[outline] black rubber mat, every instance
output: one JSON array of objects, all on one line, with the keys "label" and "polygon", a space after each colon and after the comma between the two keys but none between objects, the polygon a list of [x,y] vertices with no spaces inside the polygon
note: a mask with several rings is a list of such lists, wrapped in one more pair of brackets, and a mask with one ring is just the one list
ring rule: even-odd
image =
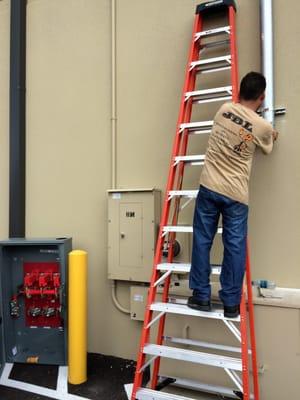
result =
[{"label": "black rubber mat", "polygon": [[0,385],[0,400],[52,400],[51,398],[38,395],[18,390],[5,387]]},{"label": "black rubber mat", "polygon": [[[69,385],[69,393],[85,397],[92,400],[128,400],[124,388],[124,384],[133,382],[135,367],[135,362],[130,360],[90,353],[88,356],[88,381],[80,385]],[[52,389],[56,389],[57,375],[58,368],[54,366],[19,364],[15,364],[11,373],[10,378],[24,382],[42,386]],[[0,386],[0,400],[50,400],[50,398]],[[145,379],[149,379],[149,369],[145,375]]]},{"label": "black rubber mat", "polygon": [[57,381],[58,367],[51,365],[43,365],[23,364],[20,363],[16,364],[15,363],[9,378],[16,380],[28,383],[45,387],[51,389],[56,389]]}]

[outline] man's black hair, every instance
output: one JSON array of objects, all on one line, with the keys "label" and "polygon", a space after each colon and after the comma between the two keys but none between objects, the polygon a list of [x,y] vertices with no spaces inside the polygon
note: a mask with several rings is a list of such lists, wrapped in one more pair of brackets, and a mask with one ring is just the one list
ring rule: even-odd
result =
[{"label": "man's black hair", "polygon": [[248,101],[254,100],[254,101],[258,99],[264,92],[266,88],[266,80],[264,76],[260,73],[256,72],[250,72],[244,76],[241,82],[240,87],[240,99]]}]

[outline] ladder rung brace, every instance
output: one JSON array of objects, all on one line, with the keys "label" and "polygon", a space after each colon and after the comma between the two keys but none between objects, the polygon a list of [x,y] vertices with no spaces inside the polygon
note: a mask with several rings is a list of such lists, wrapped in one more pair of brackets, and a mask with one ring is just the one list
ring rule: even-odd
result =
[{"label": "ladder rung brace", "polygon": [[150,389],[142,388],[137,391],[136,395],[136,399],[139,400],[195,400],[194,398],[186,397],[164,392],[152,390]]},{"label": "ladder rung brace", "polygon": [[139,371],[141,373],[143,371],[150,365],[159,357],[156,356],[154,356],[148,360],[141,368]]},{"label": "ladder rung brace", "polygon": [[230,26],[226,26],[222,27],[198,32],[195,35],[195,41],[199,40],[200,38],[209,37],[215,36],[223,34],[229,34],[230,32]]},{"label": "ladder rung brace", "polygon": [[[175,273],[188,273],[190,272],[191,264],[173,263],[162,263],[157,265],[157,269],[161,271],[171,271]],[[221,266],[217,265],[213,265],[211,268],[211,273],[214,275],[220,275],[221,273]]]},{"label": "ladder rung brace", "polygon": [[197,70],[197,73],[202,74],[208,73],[217,72],[228,70],[232,69],[231,68],[231,66],[225,66],[221,67],[217,67],[207,68],[203,68],[199,70]]},{"label": "ladder rung brace", "polygon": [[[163,227],[163,231],[164,233],[175,232],[180,232],[193,233],[193,226],[188,226],[179,225],[175,226],[167,226]],[[222,233],[223,229],[219,227],[217,231],[218,234]]]},{"label": "ladder rung brace", "polygon": [[190,272],[191,264],[171,263],[163,263],[157,265],[157,269],[162,271],[166,271],[171,270],[172,272],[183,273],[188,273]]},{"label": "ladder rung brace", "polygon": [[199,133],[204,133],[211,132],[211,128],[213,127],[213,121],[211,120],[212,121],[198,122],[184,123],[180,125],[180,132],[182,132],[186,129],[190,130],[188,131],[190,132],[195,131],[199,131]]},{"label": "ladder rung brace", "polygon": [[223,101],[227,101],[232,100],[232,96],[223,96],[225,97],[220,97],[207,99],[201,100],[196,100],[195,103],[199,104],[215,102]]},{"label": "ladder rung brace", "polygon": [[236,372],[226,368],[225,370],[228,375],[231,379],[235,385],[236,385],[240,392],[243,392],[243,386],[242,382],[240,378]]},{"label": "ladder rung brace", "polygon": [[232,97],[232,86],[227,86],[223,87],[220,87],[209,89],[186,92],[185,97],[186,101],[191,98],[196,102],[200,101],[204,102],[205,101],[218,101],[223,98],[226,97]]},{"label": "ladder rung brace", "polygon": [[[179,304],[167,303],[158,302],[154,303],[150,306],[151,311],[163,312],[171,314],[185,315],[190,316],[195,316],[203,318],[214,319],[225,320],[224,315],[222,309],[214,309],[210,312],[206,312],[195,310],[190,308],[186,305]],[[229,320],[238,322],[240,321],[240,317],[232,318]]]},{"label": "ladder rung brace", "polygon": [[214,67],[228,67],[228,65],[231,65],[231,57],[230,55],[226,55],[226,56],[217,57],[204,59],[203,60],[193,61],[190,66],[190,70],[195,69],[193,68],[201,69],[202,66],[209,67],[207,66]]},{"label": "ladder rung brace", "polygon": [[237,339],[240,343],[242,339],[241,336],[241,331],[232,323],[234,322],[229,319],[224,319],[223,321],[224,323]]},{"label": "ladder rung brace", "polygon": [[180,162],[191,163],[191,165],[204,165],[205,155],[188,155],[186,156],[176,156],[174,159],[174,165],[176,165]]},{"label": "ladder rung brace", "polygon": [[242,364],[241,359],[213,354],[199,352],[195,351],[172,347],[164,346],[153,344],[146,344],[143,350],[144,354],[152,355],[156,355],[162,357],[183,361],[197,363],[195,364],[207,365],[222,368],[224,369],[227,368],[238,371],[242,371]]},{"label": "ladder rung brace", "polygon": [[169,191],[169,197],[170,199],[174,197],[181,197],[193,199],[197,197],[198,193],[198,190],[180,190],[176,191]]},{"label": "ladder rung brace", "polygon": [[208,393],[216,395],[219,395],[232,398],[237,399],[236,395],[233,393],[234,389],[228,389],[230,388],[215,385],[205,384],[204,383],[193,380],[176,377],[171,376],[169,377],[164,376],[160,376],[160,379],[163,380],[169,378],[175,381],[175,382],[170,385],[174,386],[179,387],[186,389],[194,390]]},{"label": "ladder rung brace", "polygon": [[210,129],[206,129],[208,130],[193,130],[188,132],[193,135],[209,134],[213,131]]}]

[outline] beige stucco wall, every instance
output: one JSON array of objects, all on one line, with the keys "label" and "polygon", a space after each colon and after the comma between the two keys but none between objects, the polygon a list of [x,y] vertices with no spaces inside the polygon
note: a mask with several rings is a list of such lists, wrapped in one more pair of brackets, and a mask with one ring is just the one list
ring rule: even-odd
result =
[{"label": "beige stucco wall", "polygon": [[[110,282],[106,279],[107,271],[106,191],[111,185],[111,141],[110,137],[111,115],[110,105],[111,97],[110,0],[28,0],[27,113],[27,236],[41,236],[72,235],[75,247],[86,249],[89,254],[89,351],[135,358],[141,325],[115,309],[110,297]],[[177,117],[195,6],[199,2],[192,0],[117,0],[117,183],[119,188],[138,187],[156,187],[164,190]],[[300,89],[299,66],[297,59],[300,30],[297,20],[300,10],[298,0],[289,0],[290,7],[283,8],[281,0],[275,0],[275,50],[276,104],[287,106],[287,116],[278,118],[276,124],[281,136],[273,154],[269,157],[258,154],[255,159],[251,189],[250,235],[253,277],[275,280],[279,286],[300,287],[300,271],[298,267],[300,227],[299,188],[300,160],[298,154],[300,137],[297,133],[297,103]],[[0,5],[0,175],[1,186],[0,207],[0,238],[6,238],[8,230],[8,99],[9,49],[9,0],[1,0]],[[260,67],[259,0],[239,0],[237,20],[240,74]],[[264,324],[257,326],[260,349],[268,348],[267,356],[275,365],[276,359],[271,357],[271,349],[265,346],[269,333]],[[118,296],[124,307],[129,305],[128,285],[124,283],[119,285]],[[264,400],[280,400],[284,389],[274,381],[276,396],[264,389]],[[299,366],[296,350],[290,349],[283,357]],[[295,314],[288,314],[286,330],[294,329]],[[271,390],[271,383],[279,374],[277,367],[276,374],[269,376],[266,387]],[[198,172],[194,172],[190,181],[195,184]],[[295,386],[297,370],[291,379]]]}]

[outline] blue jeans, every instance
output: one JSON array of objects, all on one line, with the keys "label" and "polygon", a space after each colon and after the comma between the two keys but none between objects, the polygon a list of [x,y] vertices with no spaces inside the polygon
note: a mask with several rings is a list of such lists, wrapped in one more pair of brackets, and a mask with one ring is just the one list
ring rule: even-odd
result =
[{"label": "blue jeans", "polygon": [[212,191],[200,185],[195,207],[193,226],[193,243],[191,269],[189,283],[195,297],[200,300],[209,300],[211,296],[210,275],[211,271],[210,258],[210,252],[214,237],[217,231],[218,223],[220,215],[222,215],[223,232],[222,236],[224,248],[223,262],[220,279],[221,287],[219,294],[220,298],[224,305],[228,306],[232,306],[240,304],[243,280],[245,270],[247,233],[248,206]]}]

